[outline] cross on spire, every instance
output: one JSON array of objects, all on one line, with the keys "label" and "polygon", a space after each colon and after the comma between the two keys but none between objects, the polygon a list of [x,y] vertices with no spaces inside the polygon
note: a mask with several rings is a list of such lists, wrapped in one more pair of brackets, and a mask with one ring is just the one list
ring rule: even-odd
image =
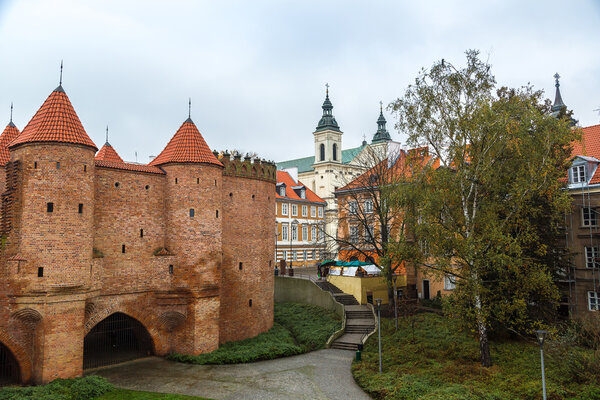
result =
[{"label": "cross on spire", "polygon": [[13,102],[11,102],[10,113],[10,123],[14,122],[13,121]]},{"label": "cross on spire", "polygon": [[380,112],[382,112],[382,108],[383,102],[381,101],[379,102],[380,106]]},{"label": "cross on spire", "polygon": [[557,87],[561,84],[559,84],[560,75],[557,73],[555,73],[554,77],[556,81],[556,85]]},{"label": "cross on spire", "polygon": [[188,112],[188,118],[192,119],[191,118],[191,97],[189,98],[188,109],[189,109]]},{"label": "cross on spire", "polygon": [[109,143],[109,129],[107,124],[106,129],[106,143]]},{"label": "cross on spire", "polygon": [[326,85],[326,94],[328,97],[328,90],[330,85],[327,83],[326,83],[325,87]]},{"label": "cross on spire", "polygon": [[61,60],[60,70],[60,74],[59,85],[62,85],[63,68],[63,60]]}]

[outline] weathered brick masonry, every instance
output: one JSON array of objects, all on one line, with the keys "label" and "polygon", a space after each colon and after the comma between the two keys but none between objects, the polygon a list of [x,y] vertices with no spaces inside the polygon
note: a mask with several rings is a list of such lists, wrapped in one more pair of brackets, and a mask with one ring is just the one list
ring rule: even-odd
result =
[{"label": "weathered brick masonry", "polygon": [[83,373],[85,336],[107,318],[120,312],[142,324],[151,339],[152,354],[163,355],[172,352],[197,354],[214,350],[222,343],[254,336],[271,328],[273,323],[273,281],[271,259],[274,252],[275,164],[255,159],[240,159],[211,152],[190,118],[186,120],[159,156],[149,166],[121,162],[108,142],[95,157],[97,149],[85,132],[64,91],[59,87],[50,96],[18,137],[9,143],[10,156],[0,171],[0,187],[3,191],[1,221],[3,244],[0,259],[0,350],[8,351],[18,366],[18,382],[44,383],[54,379],[79,376]]}]

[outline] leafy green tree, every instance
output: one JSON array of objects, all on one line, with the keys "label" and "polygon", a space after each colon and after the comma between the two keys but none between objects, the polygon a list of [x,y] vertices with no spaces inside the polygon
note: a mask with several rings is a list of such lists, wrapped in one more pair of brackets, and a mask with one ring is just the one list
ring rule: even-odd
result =
[{"label": "leafy green tree", "polygon": [[426,244],[424,253],[416,260],[420,265],[456,278],[457,287],[448,307],[450,314],[456,317],[479,338],[481,365],[491,366],[488,338],[490,330],[501,326],[523,332],[531,331],[542,324],[541,314],[532,311],[545,307],[552,310],[558,299],[558,290],[553,282],[558,256],[553,250],[556,230],[564,212],[571,204],[564,187],[571,142],[576,138],[577,132],[569,128],[567,118],[557,119],[550,115],[550,102],[542,100],[542,93],[528,86],[517,89],[497,88],[489,64],[481,60],[477,51],[466,51],[467,65],[459,69],[444,60],[437,62],[428,70],[423,70],[401,99],[395,100],[393,107],[399,116],[398,128],[409,136],[408,144],[413,146],[426,145],[439,162],[439,166],[429,165],[415,182],[406,188],[419,194],[419,223],[413,227],[417,240]]}]

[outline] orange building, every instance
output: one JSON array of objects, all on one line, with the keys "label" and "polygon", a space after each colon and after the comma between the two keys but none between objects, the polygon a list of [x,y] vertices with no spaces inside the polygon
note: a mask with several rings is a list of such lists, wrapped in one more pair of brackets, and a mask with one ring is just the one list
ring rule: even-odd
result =
[{"label": "orange building", "polygon": [[11,121],[0,137],[0,182],[2,193],[1,221],[2,247],[0,254],[0,383],[45,383],[54,379],[80,376],[85,369],[148,355],[164,355],[172,352],[196,354],[212,351],[221,343],[252,337],[273,327],[273,230],[276,173],[274,164],[258,159],[240,159],[212,152],[190,117],[185,120],[160,154],[147,165],[125,163],[108,142],[97,153],[97,148],[86,132],[61,85],[53,91],[20,134]]},{"label": "orange building", "polygon": [[302,267],[313,266],[323,259],[325,248],[325,240],[323,229],[325,221],[324,212],[326,202],[286,171],[277,171],[276,198],[276,248],[275,259],[278,264],[282,260],[286,261],[288,267]]}]

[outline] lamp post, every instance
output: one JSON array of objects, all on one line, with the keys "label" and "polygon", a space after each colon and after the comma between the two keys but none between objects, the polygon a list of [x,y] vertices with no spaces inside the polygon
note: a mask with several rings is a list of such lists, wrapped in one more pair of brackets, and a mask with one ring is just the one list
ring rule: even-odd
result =
[{"label": "lamp post", "polygon": [[545,338],[547,334],[547,331],[543,330],[537,330],[536,333],[537,339],[540,346],[541,358],[541,370],[542,374],[543,396],[543,400],[547,400],[546,393],[545,376],[544,365],[543,344],[544,344]]},{"label": "lamp post", "polygon": [[397,289],[396,285],[397,275],[393,274],[395,275],[392,275],[393,286],[394,294],[393,292],[394,301],[394,305],[395,325],[395,329],[397,332],[398,326],[398,315],[397,310],[398,312],[397,301]]},{"label": "lamp post", "polygon": [[382,367],[381,346],[381,332],[380,313],[380,309],[382,301],[379,297],[376,301],[378,314],[378,333],[379,353],[379,372],[381,375],[382,371]]},{"label": "lamp post", "polygon": [[279,271],[278,270],[277,262],[278,246],[278,239],[279,235],[277,231],[275,234],[275,250],[276,248],[275,257],[275,268],[274,270],[275,276],[278,276]]},{"label": "lamp post", "polygon": [[[299,221],[295,219],[291,221],[290,228],[290,251],[291,255],[290,264],[290,271],[293,267],[293,261],[295,257],[294,258],[293,245],[293,238],[294,226],[297,226],[298,222]],[[297,230],[296,233],[297,235]]]}]

